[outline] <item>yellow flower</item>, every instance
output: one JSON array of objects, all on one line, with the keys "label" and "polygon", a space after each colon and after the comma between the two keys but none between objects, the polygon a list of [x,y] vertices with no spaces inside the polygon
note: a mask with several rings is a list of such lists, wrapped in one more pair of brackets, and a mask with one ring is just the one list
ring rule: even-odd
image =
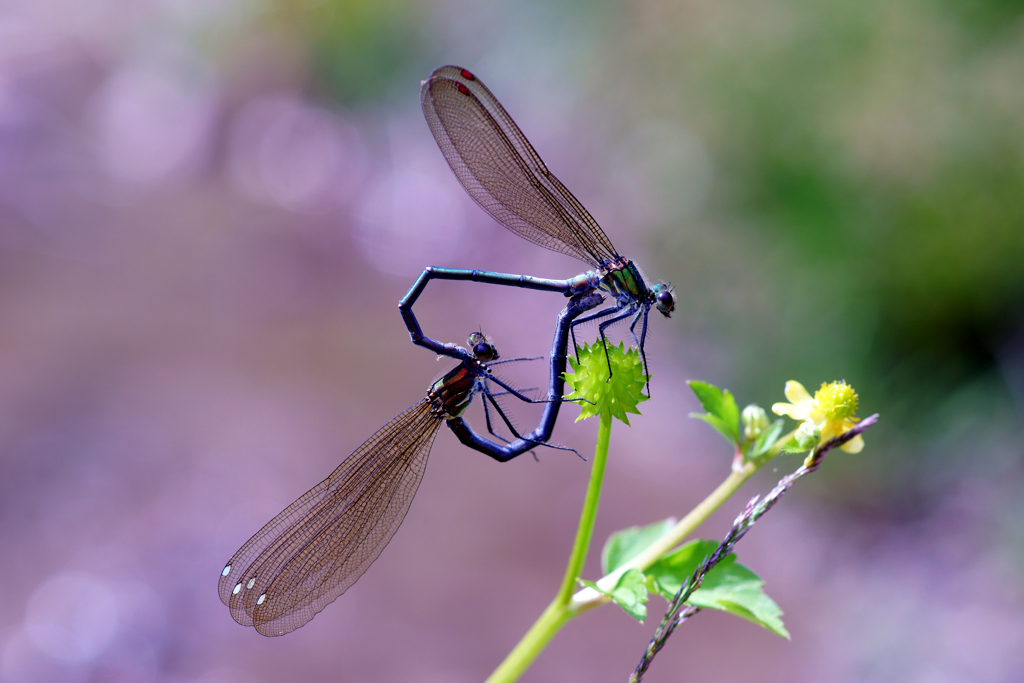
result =
[{"label": "yellow flower", "polygon": [[[852,428],[858,419],[853,417],[857,407],[858,397],[853,388],[842,381],[825,384],[811,397],[805,388],[798,382],[790,380],[785,384],[785,394],[791,403],[777,403],[772,406],[772,411],[778,415],[786,415],[798,421],[811,420],[820,428],[822,442],[842,434]],[[858,453],[864,448],[862,436],[858,435],[841,446],[842,450],[851,453]]]}]

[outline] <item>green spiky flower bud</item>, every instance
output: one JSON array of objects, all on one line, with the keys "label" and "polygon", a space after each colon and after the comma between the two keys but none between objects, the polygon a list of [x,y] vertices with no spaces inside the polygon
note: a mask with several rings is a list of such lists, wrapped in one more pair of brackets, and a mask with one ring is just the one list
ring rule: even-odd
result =
[{"label": "green spiky flower bud", "polygon": [[[565,375],[566,381],[573,390],[565,399],[580,399],[581,413],[577,421],[596,415],[610,415],[629,425],[627,413],[641,414],[636,405],[648,399],[642,391],[648,379],[644,373],[638,352],[634,347],[625,352],[621,341],[618,346],[607,346],[607,356],[603,345],[597,344],[590,346],[586,344],[578,350],[579,362],[570,356],[568,361],[574,373]],[[611,378],[609,382],[609,363],[611,367]]]}]

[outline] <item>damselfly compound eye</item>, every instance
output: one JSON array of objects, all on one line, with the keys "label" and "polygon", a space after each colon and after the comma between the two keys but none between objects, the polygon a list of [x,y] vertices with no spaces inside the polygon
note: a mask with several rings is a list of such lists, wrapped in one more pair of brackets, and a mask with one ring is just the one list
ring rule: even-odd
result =
[{"label": "damselfly compound eye", "polygon": [[655,300],[657,308],[664,316],[669,317],[675,307],[675,297],[673,289],[669,285],[662,283],[658,283],[652,289],[655,293]]}]

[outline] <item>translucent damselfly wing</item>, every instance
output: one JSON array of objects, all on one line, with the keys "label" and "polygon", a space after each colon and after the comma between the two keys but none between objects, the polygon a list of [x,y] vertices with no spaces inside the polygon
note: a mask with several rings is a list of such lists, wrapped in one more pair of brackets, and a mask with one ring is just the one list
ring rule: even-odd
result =
[{"label": "translucent damselfly wing", "polygon": [[219,595],[239,624],[255,627],[262,635],[279,636],[299,628],[344,592],[370,567],[400,526],[420,485],[432,443],[443,421],[426,398],[392,419],[353,453],[330,476],[294,502],[261,529],[232,557],[221,573]]},{"label": "translucent damselfly wing", "polygon": [[472,198],[506,228],[543,247],[575,257],[595,267],[617,260],[619,256],[607,236],[587,210],[549,170],[517,125],[487,87],[468,70],[453,65],[435,70],[421,88],[421,104],[429,126],[440,149],[460,182]]}]

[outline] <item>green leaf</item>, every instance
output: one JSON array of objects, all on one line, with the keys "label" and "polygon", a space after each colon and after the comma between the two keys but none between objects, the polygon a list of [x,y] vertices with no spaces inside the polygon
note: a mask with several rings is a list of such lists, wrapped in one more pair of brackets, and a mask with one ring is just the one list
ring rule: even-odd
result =
[{"label": "green leaf", "polygon": [[[659,593],[668,600],[672,598],[682,585],[683,581],[692,576],[698,565],[718,547],[718,542],[707,540],[694,540],[664,555],[649,566],[646,573],[655,580]],[[719,562],[719,567],[735,561],[735,555],[730,555]]]},{"label": "green leaf", "polygon": [[747,455],[747,459],[753,459],[759,457],[767,452],[778,439],[783,429],[783,420],[779,419],[772,423],[754,442],[750,448]]},{"label": "green leaf", "polygon": [[733,430],[726,425],[723,421],[715,416],[708,414],[694,413],[690,413],[688,417],[699,419],[704,421],[710,425],[720,433],[726,440],[735,445],[734,438],[735,438]]},{"label": "green leaf", "polygon": [[754,622],[783,637],[789,639],[789,635],[782,622],[782,612],[778,605],[763,591],[764,582],[752,571],[739,563],[732,563],[721,571],[719,566],[709,572],[701,586],[691,597],[691,604],[709,608],[720,609]]},{"label": "green leaf", "polygon": [[601,590],[595,582],[578,579],[581,584],[591,588],[609,597],[628,614],[641,623],[645,620],[647,611],[645,605],[648,595],[645,576],[640,570],[634,568],[624,573],[610,591]]},{"label": "green leaf", "polygon": [[[735,555],[729,554],[705,576],[700,588],[693,592],[687,603],[705,608],[719,609],[752,621],[783,637],[790,638],[781,619],[781,608],[763,592],[763,581],[749,569],[735,561]],[[712,554],[718,546],[718,542],[707,540],[693,541],[662,557],[648,568],[647,575],[652,579],[658,593],[671,601],[685,580],[691,577],[704,558]]]},{"label": "green leaf", "polygon": [[691,417],[697,417],[705,421],[716,429],[732,444],[739,445],[739,411],[734,398],[728,390],[723,390],[709,383],[690,379],[689,385],[706,411],[708,415],[691,414]]},{"label": "green leaf", "polygon": [[635,557],[669,531],[670,531],[677,521],[673,519],[668,519],[642,527],[632,527],[616,532],[609,536],[602,550],[601,564],[603,574],[608,574]]},{"label": "green leaf", "polygon": [[782,446],[782,451],[788,453],[803,453],[812,449],[800,445],[795,438],[791,438]]}]

